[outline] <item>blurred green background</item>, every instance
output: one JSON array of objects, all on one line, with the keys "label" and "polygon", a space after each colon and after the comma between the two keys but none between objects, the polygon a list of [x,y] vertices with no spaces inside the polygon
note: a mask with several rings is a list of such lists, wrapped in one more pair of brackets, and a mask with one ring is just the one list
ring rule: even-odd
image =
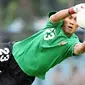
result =
[{"label": "blurred green background", "polygon": [[7,33],[11,34],[11,40],[20,40],[26,37],[27,36],[29,36],[43,28],[46,22],[48,12],[53,10],[58,11],[62,9],[64,9],[72,6],[79,3],[84,3],[85,1],[83,0],[0,0],[0,28],[1,32],[9,32]]}]

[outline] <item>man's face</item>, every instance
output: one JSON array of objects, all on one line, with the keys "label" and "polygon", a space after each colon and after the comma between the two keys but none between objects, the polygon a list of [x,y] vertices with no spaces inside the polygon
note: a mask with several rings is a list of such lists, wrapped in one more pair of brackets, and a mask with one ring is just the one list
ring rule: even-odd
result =
[{"label": "man's face", "polygon": [[76,14],[72,14],[74,15],[71,15],[64,19],[64,24],[63,29],[66,34],[71,36],[76,30],[78,27],[78,25],[76,19]]}]

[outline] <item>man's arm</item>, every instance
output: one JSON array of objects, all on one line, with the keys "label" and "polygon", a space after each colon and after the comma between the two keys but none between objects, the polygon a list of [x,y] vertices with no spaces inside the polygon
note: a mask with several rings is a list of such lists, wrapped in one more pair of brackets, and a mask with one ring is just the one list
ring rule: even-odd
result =
[{"label": "man's arm", "polygon": [[81,43],[77,43],[74,48],[74,54],[80,54],[85,52],[85,42]]},{"label": "man's arm", "polygon": [[50,16],[50,21],[53,23],[55,23],[69,16],[68,10],[70,9],[65,9],[63,10],[62,10],[58,12],[57,12],[54,14]]},{"label": "man's arm", "polygon": [[67,9],[65,9],[61,10],[50,16],[50,21],[53,23],[55,23],[63,19],[64,19],[70,15],[76,13],[82,9],[85,8],[85,3],[81,3],[81,4],[76,5]]}]

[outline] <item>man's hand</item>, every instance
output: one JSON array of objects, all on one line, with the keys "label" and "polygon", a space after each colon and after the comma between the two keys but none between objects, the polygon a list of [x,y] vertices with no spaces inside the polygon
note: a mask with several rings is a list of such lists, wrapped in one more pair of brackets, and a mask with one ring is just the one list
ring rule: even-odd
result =
[{"label": "man's hand", "polygon": [[85,41],[82,43],[77,43],[74,48],[74,54],[81,54],[85,52]]},{"label": "man's hand", "polygon": [[68,12],[70,13],[68,14],[73,14],[78,12],[83,9],[85,9],[85,3],[81,3],[81,4],[76,5],[70,8],[69,8]]}]

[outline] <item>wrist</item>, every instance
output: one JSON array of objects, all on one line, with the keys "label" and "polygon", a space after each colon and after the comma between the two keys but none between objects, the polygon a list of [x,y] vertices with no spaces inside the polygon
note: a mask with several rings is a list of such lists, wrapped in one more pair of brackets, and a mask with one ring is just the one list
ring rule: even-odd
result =
[{"label": "wrist", "polygon": [[68,9],[68,12],[70,15],[75,13],[77,12],[75,12],[73,7],[72,7]]}]

